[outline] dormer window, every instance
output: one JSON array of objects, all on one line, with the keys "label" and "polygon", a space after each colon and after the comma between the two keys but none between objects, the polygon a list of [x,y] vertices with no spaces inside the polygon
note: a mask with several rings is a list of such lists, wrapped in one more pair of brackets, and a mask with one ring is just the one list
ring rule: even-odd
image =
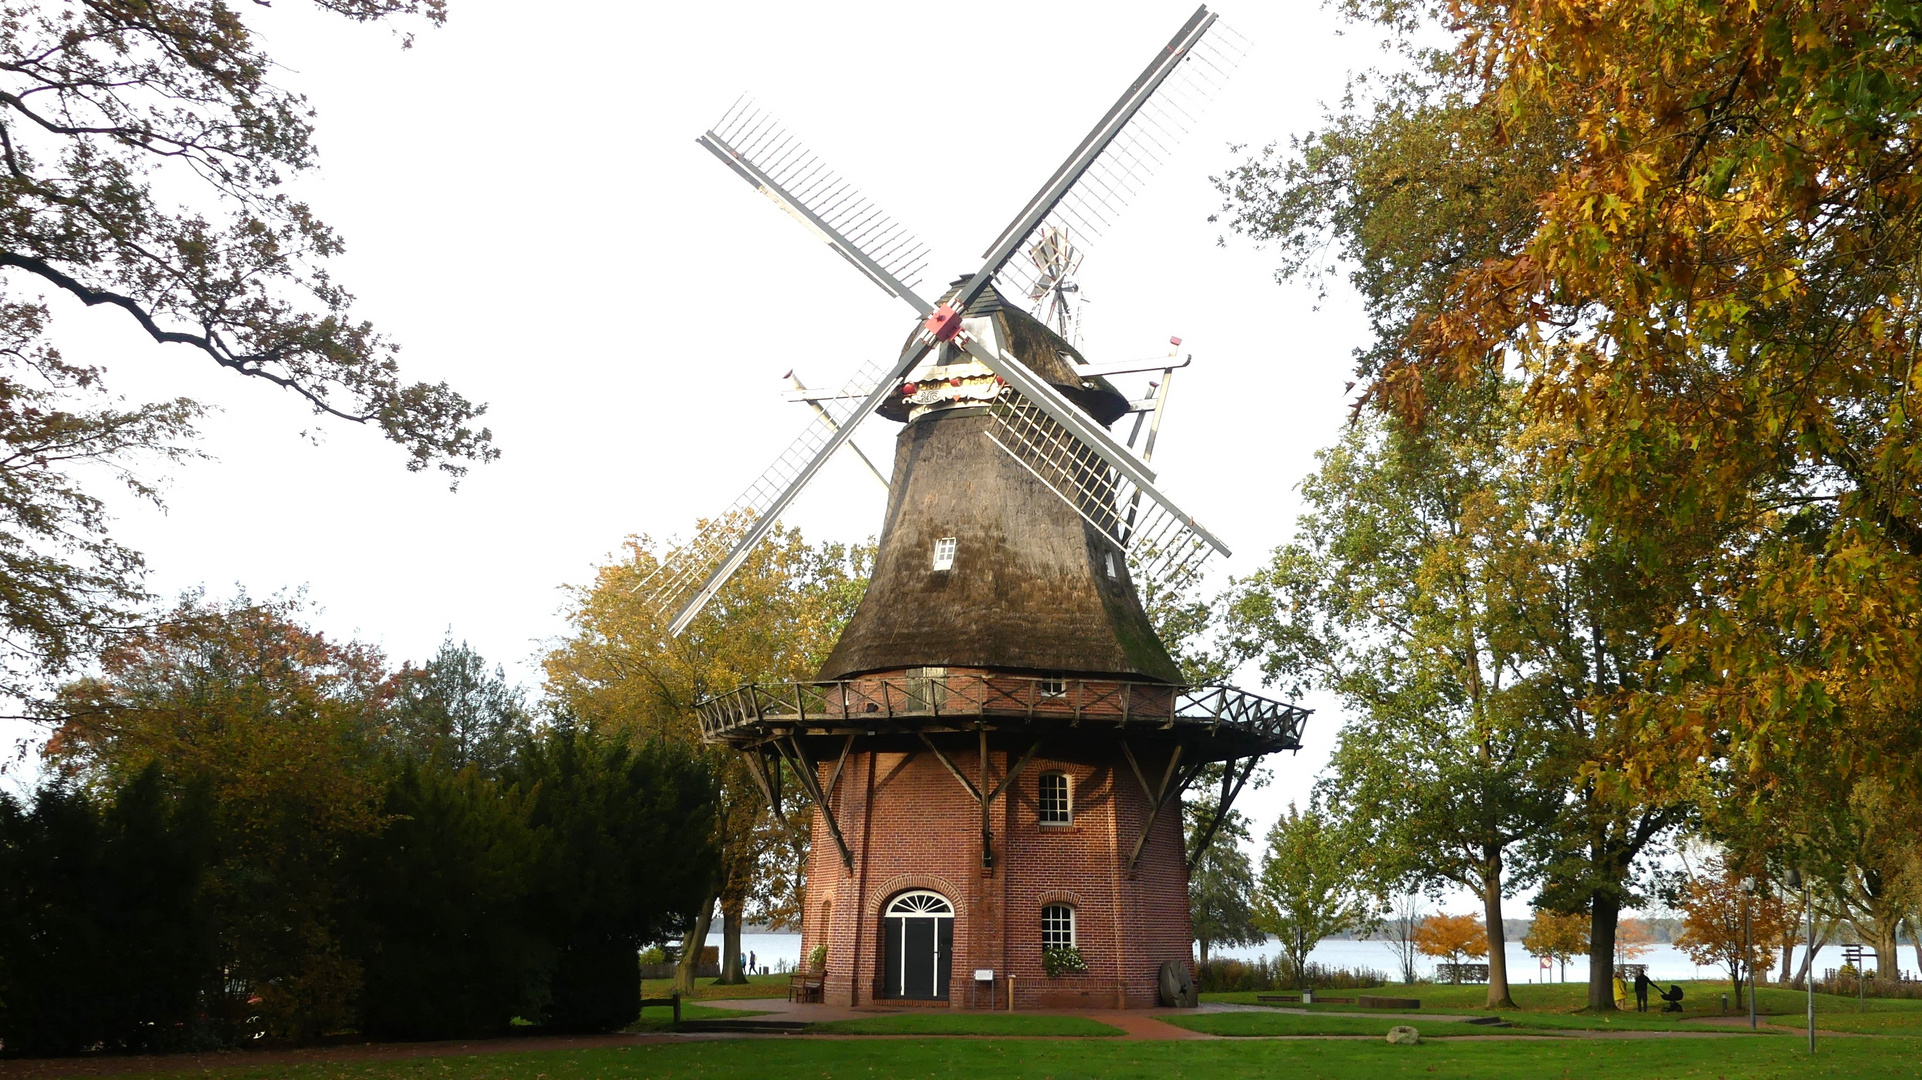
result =
[{"label": "dormer window", "polygon": [[932,567],[934,571],[946,571],[952,568],[958,544],[957,537],[944,537],[936,540],[933,552]]}]

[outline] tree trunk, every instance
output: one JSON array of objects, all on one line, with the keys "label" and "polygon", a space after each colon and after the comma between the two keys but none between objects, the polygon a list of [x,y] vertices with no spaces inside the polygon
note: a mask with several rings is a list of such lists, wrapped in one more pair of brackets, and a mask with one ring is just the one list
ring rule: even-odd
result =
[{"label": "tree trunk", "polygon": [[714,903],[713,896],[708,896],[693,921],[690,931],[683,937],[681,954],[677,964],[674,982],[674,993],[690,996],[694,993],[694,982],[700,953],[704,949],[711,922]]},{"label": "tree trunk", "polygon": [[1210,942],[1204,938],[1198,938],[1197,943],[1199,947],[1199,964],[1204,965],[1208,964],[1209,948]]},{"label": "tree trunk", "polygon": [[722,901],[723,940],[720,985],[738,985],[748,983],[742,960],[742,947],[743,913],[745,897]]},{"label": "tree trunk", "polygon": [[1910,920],[1910,930],[1911,940],[1916,956],[1918,977],[1922,977],[1922,918]]},{"label": "tree trunk", "polygon": [[1793,934],[1782,944],[1782,957],[1781,970],[1777,982],[1784,985],[1788,984],[1791,980],[1791,971],[1793,963]]},{"label": "tree trunk", "polygon": [[1590,897],[1591,917],[1590,967],[1587,1009],[1600,1012],[1615,1011],[1614,994],[1614,953],[1619,913],[1619,899],[1610,893],[1596,892]]},{"label": "tree trunk", "polygon": [[1899,973],[1899,920],[1893,916],[1876,920],[1877,939],[1875,945],[1877,952],[1876,979],[1892,985],[1898,981]]},{"label": "tree trunk", "polygon": [[1490,871],[1482,878],[1485,909],[1485,929],[1488,942],[1488,959],[1489,975],[1487,1003],[1490,1008],[1517,1009],[1510,992],[1506,966],[1505,931],[1502,914],[1501,861],[1499,855],[1489,861]]}]

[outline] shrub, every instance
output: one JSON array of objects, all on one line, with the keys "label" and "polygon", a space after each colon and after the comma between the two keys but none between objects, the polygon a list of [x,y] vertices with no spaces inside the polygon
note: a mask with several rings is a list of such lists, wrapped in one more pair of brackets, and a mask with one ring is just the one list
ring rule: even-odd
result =
[{"label": "shrub", "polygon": [[1387,983],[1386,973],[1370,968],[1337,968],[1310,962],[1298,976],[1284,955],[1270,959],[1264,956],[1251,961],[1228,959],[1212,960],[1196,967],[1196,981],[1199,992],[1259,992],[1297,989],[1303,984],[1318,989],[1355,989],[1379,987]]}]

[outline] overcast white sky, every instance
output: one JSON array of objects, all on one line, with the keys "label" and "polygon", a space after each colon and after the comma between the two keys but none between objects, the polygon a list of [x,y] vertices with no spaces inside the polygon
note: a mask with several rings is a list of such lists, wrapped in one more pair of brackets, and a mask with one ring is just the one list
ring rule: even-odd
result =
[{"label": "overcast white sky", "polygon": [[[148,554],[155,593],[307,590],[320,627],[380,644],[394,660],[427,657],[449,630],[533,686],[542,645],[564,631],[565,594],[632,533],[673,534],[727,504],[808,419],[779,398],[786,369],[823,384],[899,346],[911,318],[693,142],[746,89],[935,250],[930,286],[964,271],[1189,13],[1192,2],[692,4],[454,2],[449,22],[403,52],[386,29],[350,26],[290,0],[273,8],[246,7],[293,86],[317,108],[322,167],[298,188],[350,244],[335,273],[359,298],[358,311],[401,342],[409,377],[448,381],[483,402],[503,455],[451,493],[437,476],[404,472],[401,452],[370,430],[316,421],[290,395],[222,373],[189,351],[155,348],[119,315],[58,307],[60,341],[71,359],[103,365],[128,397],[189,395],[215,405],[202,446],[214,459],[174,469],[165,513],[121,505],[118,537]],[[1176,380],[1155,463],[1165,489],[1236,550],[1219,572],[1250,573],[1291,531],[1299,482],[1343,422],[1350,353],[1366,333],[1357,303],[1339,290],[1317,308],[1311,286],[1273,282],[1271,259],[1206,222],[1219,200],[1207,179],[1238,160],[1229,143],[1260,144],[1309,129],[1352,72],[1381,60],[1368,34],[1350,32],[1314,2],[1219,7],[1256,48],[1179,154],[1086,259],[1087,355],[1096,362],[1158,354],[1172,333],[1196,359]],[[879,529],[882,491],[853,461],[838,462],[787,517],[813,538],[863,539]],[[1261,829],[1324,762],[1339,717],[1329,701],[1318,705],[1303,753],[1275,761],[1276,785],[1246,801]],[[894,428],[876,420],[863,441],[885,463]]]}]

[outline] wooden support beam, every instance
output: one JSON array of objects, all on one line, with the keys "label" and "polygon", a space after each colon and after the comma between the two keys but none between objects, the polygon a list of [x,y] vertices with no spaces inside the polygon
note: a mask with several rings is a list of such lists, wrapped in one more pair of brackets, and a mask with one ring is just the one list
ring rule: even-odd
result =
[{"label": "wooden support beam", "polygon": [[820,810],[843,861],[845,868],[851,871],[853,867],[852,854],[840,830],[831,806],[820,786],[813,762],[808,757],[799,739],[790,733],[784,740],[777,740],[775,744],[777,748],[793,767],[804,788]]},{"label": "wooden support beam", "polygon": [[1036,738],[1020,758],[1015,762],[987,798],[990,803],[998,798],[1009,785],[1023,770],[1039,749],[1043,740]]},{"label": "wooden support beam", "polygon": [[764,748],[757,748],[744,753],[751,776],[767,801],[769,808],[777,818],[781,816],[781,803],[779,787],[779,767],[778,762],[771,777],[768,771]]},{"label": "wooden support beam", "polygon": [[1220,826],[1225,820],[1235,800],[1259,763],[1259,757],[1252,755],[1242,759],[1230,759],[1224,763],[1224,769],[1215,813],[1199,835],[1198,841],[1188,859],[1188,869],[1191,874],[1208,848]]},{"label": "wooden support beam", "polygon": [[917,733],[920,739],[962,786],[972,798],[978,802],[982,799],[980,791],[943,751],[930,740],[925,733]]},{"label": "wooden support beam", "polygon": [[[992,825],[990,815],[992,796],[979,796],[981,816],[982,864],[984,870],[993,868],[994,863]],[[985,724],[977,727],[978,735],[978,756],[980,776],[979,792],[988,792],[989,768],[988,735]]]},{"label": "wooden support beam", "polygon": [[855,740],[855,736],[851,734],[846,737],[825,791],[827,796],[831,799],[837,790],[843,770]]},{"label": "wooden support beam", "polygon": [[1162,808],[1172,795],[1177,797],[1193,774],[1186,774],[1182,783],[1178,785],[1172,783],[1177,774],[1184,748],[1177,743],[1158,786],[1150,787],[1130,747],[1124,739],[1121,744],[1125,755],[1150,801],[1149,812],[1127,865],[1130,871],[1135,869]]}]

